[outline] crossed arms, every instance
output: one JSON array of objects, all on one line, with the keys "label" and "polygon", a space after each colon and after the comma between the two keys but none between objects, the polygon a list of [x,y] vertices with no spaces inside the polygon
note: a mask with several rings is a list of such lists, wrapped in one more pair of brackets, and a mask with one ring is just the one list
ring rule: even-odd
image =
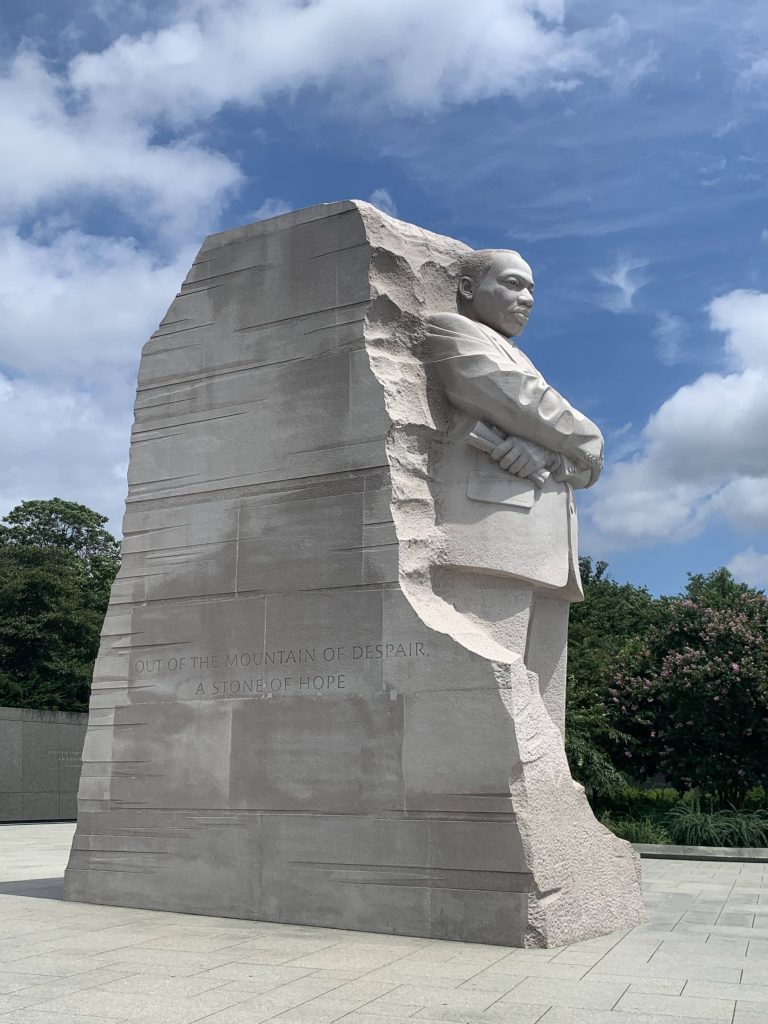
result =
[{"label": "crossed arms", "polygon": [[458,314],[447,313],[434,315],[428,322],[428,357],[449,400],[458,408],[500,431],[502,439],[487,453],[509,472],[534,480],[545,470],[560,482],[566,481],[574,487],[589,487],[598,479],[603,463],[603,439],[597,426],[575,409],[536,372],[507,358],[486,335],[479,324]]}]

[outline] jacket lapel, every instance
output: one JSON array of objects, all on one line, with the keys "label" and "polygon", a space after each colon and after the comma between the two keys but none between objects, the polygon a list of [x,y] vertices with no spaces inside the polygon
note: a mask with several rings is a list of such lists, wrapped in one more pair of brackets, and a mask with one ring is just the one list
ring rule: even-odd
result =
[{"label": "jacket lapel", "polygon": [[540,376],[539,372],[527,357],[517,345],[505,339],[493,329],[484,324],[480,324],[481,329],[488,339],[505,359],[513,364],[524,368]]}]

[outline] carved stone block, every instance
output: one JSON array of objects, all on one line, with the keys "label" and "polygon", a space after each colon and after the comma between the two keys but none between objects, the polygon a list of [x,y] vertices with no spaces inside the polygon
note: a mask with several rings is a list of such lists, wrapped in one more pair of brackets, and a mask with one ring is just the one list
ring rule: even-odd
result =
[{"label": "carved stone block", "polygon": [[[515,945],[561,945],[642,921],[638,857],[598,823],[567,770],[552,680],[564,675],[563,611],[572,597],[573,520],[570,484],[551,480],[535,493],[467,442],[463,411],[447,391],[430,315],[454,310],[465,245],[389,218],[365,203],[343,202],[293,213],[207,238],[167,316],[143,350],[131,450],[123,564],[114,586],[96,667],[79,800],[79,821],[65,882],[69,899],[166,910]],[[536,534],[531,514],[555,531],[562,556],[539,581],[535,562],[552,550],[553,538]],[[535,665],[524,655],[538,628]],[[496,476],[477,501],[482,474]]]}]

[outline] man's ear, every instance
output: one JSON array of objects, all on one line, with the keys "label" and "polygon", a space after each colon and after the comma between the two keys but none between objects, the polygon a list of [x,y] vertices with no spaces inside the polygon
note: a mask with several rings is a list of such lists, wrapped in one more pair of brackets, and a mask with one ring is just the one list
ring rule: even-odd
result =
[{"label": "man's ear", "polygon": [[463,276],[460,280],[458,286],[458,294],[463,298],[469,300],[473,299],[474,287],[474,282],[470,276]]}]

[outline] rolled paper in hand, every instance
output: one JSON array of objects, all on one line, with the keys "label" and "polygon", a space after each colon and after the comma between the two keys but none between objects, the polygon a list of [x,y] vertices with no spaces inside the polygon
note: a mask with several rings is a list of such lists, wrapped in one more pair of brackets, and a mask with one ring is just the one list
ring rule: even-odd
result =
[{"label": "rolled paper in hand", "polygon": [[[499,432],[493,427],[481,421],[477,421],[467,437],[467,441],[470,445],[487,454],[491,453],[496,446],[506,439],[504,435]],[[543,469],[524,478],[530,480],[539,488],[543,487],[550,475],[549,470]]]}]

